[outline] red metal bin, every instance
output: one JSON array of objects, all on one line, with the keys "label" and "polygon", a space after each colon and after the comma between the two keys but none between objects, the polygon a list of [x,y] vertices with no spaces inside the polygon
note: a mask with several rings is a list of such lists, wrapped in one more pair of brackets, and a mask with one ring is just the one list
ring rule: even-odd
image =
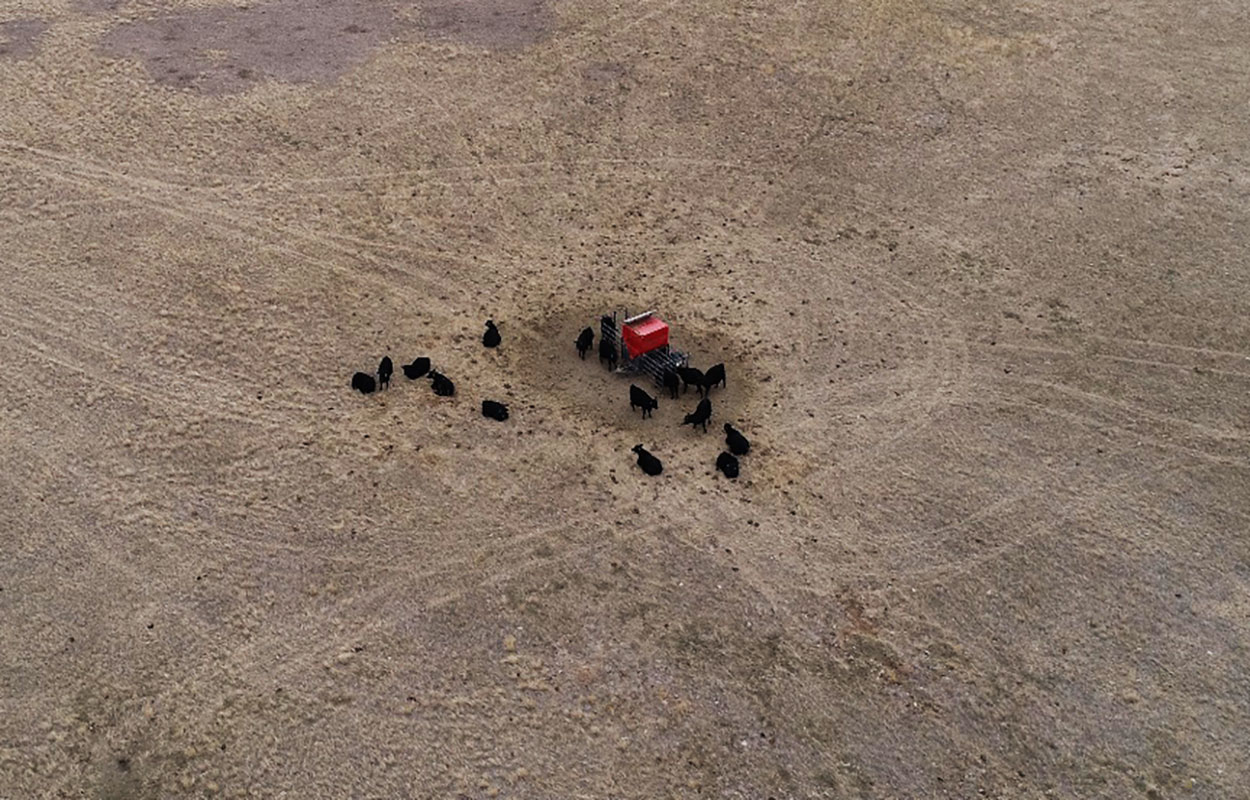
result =
[{"label": "red metal bin", "polygon": [[636,358],[648,352],[669,345],[669,326],[649,311],[649,313],[625,320],[623,327],[623,339],[631,359]]}]

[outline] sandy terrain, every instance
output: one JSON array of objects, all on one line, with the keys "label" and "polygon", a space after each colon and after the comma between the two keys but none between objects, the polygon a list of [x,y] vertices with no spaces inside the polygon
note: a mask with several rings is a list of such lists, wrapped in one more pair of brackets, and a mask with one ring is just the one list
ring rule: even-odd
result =
[{"label": "sandy terrain", "polygon": [[[400,6],[359,0],[4,0],[0,17],[0,204],[0,798],[23,798],[1214,798],[1250,798],[1250,219],[1250,13],[1243,2],[854,2],[439,0]],[[575,355],[575,334],[610,307],[659,308],[697,364],[728,364],[712,425],[735,419],[756,445],[735,483],[712,472],[722,438],[676,425],[695,400],[664,401],[651,421],[629,414],[626,381]],[[362,398],[347,383],[382,357],[431,356],[459,385],[453,400],[400,378],[388,393]],[[666,461],[661,478],[643,477],[628,449],[640,441]],[[499,425],[477,414],[483,396],[510,402],[513,418]],[[504,346],[485,352],[478,340],[487,316],[499,322]]]}]

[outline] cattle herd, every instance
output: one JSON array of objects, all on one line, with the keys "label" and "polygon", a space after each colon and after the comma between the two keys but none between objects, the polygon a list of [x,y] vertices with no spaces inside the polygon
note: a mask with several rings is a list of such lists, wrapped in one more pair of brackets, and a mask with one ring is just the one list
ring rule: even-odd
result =
[{"label": "cattle herd", "polygon": [[[664,374],[661,381],[671,399],[676,399],[693,385],[701,397],[694,411],[685,415],[682,424],[700,428],[706,433],[708,423],[712,415],[711,389],[728,386],[724,363],[714,365],[705,372],[693,367],[679,367]],[[746,437],[726,421],[724,428],[728,450],[718,455],[714,466],[728,478],[737,478],[739,473],[738,456],[745,455],[751,447]],[[658,407],[658,400],[636,384],[629,384],[630,410],[641,409],[643,419],[649,418]],[[637,456],[637,464],[648,475],[660,475],[663,468],[661,460],[639,444],[631,449]],[[601,338],[599,348],[600,363],[605,363],[609,370],[615,369],[618,359],[617,348],[613,342]],[[580,358],[584,358],[594,342],[594,330],[587,326],[574,341]]]},{"label": "cattle herd", "polygon": [[[408,380],[413,381],[426,377],[430,382],[433,392],[439,397],[450,397],[455,395],[455,384],[449,377],[432,368],[431,361],[428,357],[418,357],[409,364],[400,365],[403,373]],[[389,356],[384,356],[378,365],[376,381],[373,375],[362,372],[356,372],[351,379],[351,387],[363,394],[372,394],[375,390],[388,388],[393,371],[393,363]],[[482,416],[501,422],[508,419],[508,410],[506,404],[489,399],[482,401]],[[501,335],[492,320],[487,320],[482,340],[485,347],[496,348],[501,342]]]},{"label": "cattle herd", "polygon": [[[680,367],[663,375],[662,384],[673,400],[693,386],[701,397],[693,412],[686,414],[681,424],[699,428],[705,433],[712,414],[711,389],[727,386],[724,364],[716,364],[705,372],[692,367]],[[747,438],[727,421],[724,425],[727,449],[717,456],[714,466],[728,478],[737,478],[739,474],[739,456],[745,455],[751,447]],[[408,380],[428,379],[435,394],[441,397],[455,396],[455,385],[451,379],[433,368],[429,357],[418,357],[408,364],[401,365],[402,372]],[[388,388],[394,369],[390,356],[384,356],[379,363],[376,375],[358,371],[351,378],[351,388],[366,395]],[[640,408],[645,420],[658,408],[658,400],[636,384],[629,384],[630,411]],[[663,466],[659,458],[639,444],[630,449],[636,454],[638,467],[649,476],[662,474]],[[485,398],[480,406],[483,417],[502,422],[510,417],[506,404]],[[503,339],[493,320],[487,320],[482,338],[483,347],[497,348]],[[599,349],[600,363],[606,362],[609,369],[615,369],[619,357],[611,341],[601,340]],[[588,327],[581,332],[574,343],[582,360],[593,345],[594,331]]]}]

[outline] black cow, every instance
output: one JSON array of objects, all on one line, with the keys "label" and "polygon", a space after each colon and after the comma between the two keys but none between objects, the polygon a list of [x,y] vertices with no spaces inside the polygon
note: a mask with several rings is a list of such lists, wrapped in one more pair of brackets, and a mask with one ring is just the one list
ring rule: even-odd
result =
[{"label": "black cow", "polygon": [[664,388],[669,390],[671,399],[676,399],[678,395],[679,381],[679,376],[671,369],[664,372],[662,378],[662,383]]},{"label": "black cow", "polygon": [[483,400],[482,405],[482,416],[501,422],[507,420],[509,416],[508,410],[505,404],[490,400]]},{"label": "black cow", "polygon": [[707,423],[710,418],[712,411],[712,405],[708,398],[701,399],[694,412],[686,415],[681,425],[689,424],[693,426],[701,426],[706,434],[707,429]]},{"label": "black cow", "polygon": [[486,320],[486,329],[483,335],[482,340],[483,345],[488,348],[495,348],[499,346],[501,342],[501,337],[493,321],[494,320]]},{"label": "black cow", "polygon": [[388,356],[384,356],[379,363],[378,372],[378,377],[381,388],[388,388],[390,379],[393,372],[393,364],[391,360]]},{"label": "black cow", "polygon": [[718,456],[716,462],[716,468],[722,472],[726,478],[734,479],[738,477],[739,473],[739,463],[737,458],[732,454],[725,452],[721,452]]},{"label": "black cow", "polygon": [[446,397],[454,396],[455,390],[454,383],[444,375],[436,371],[431,371],[429,375],[434,393],[439,396]]},{"label": "black cow", "polygon": [[356,372],[353,376],[351,382],[351,386],[354,390],[358,390],[363,394],[369,394],[375,391],[376,385],[374,377],[368,374],[361,372]]},{"label": "black cow", "polygon": [[713,386],[720,385],[726,388],[726,377],[724,363],[719,363],[709,368],[705,373],[703,384],[705,392],[710,390]]},{"label": "black cow", "polygon": [[580,358],[584,359],[586,353],[593,344],[594,334],[592,328],[587,327],[580,332],[575,342]]},{"label": "black cow", "polygon": [[682,389],[683,394],[690,385],[695,385],[701,395],[704,391],[704,373],[696,368],[690,367],[677,367],[677,372],[683,384]]},{"label": "black cow", "polygon": [[406,377],[411,380],[416,380],[426,375],[429,371],[431,367],[431,363],[429,357],[417,357],[411,364],[403,365],[402,369]]},{"label": "black cow", "polygon": [[601,337],[599,345],[599,358],[601,363],[607,360],[608,370],[615,370],[619,355],[616,347],[613,342]]},{"label": "black cow", "polygon": [[726,442],[730,452],[736,456],[741,456],[746,454],[750,448],[750,441],[730,423],[726,422],[724,425],[724,430],[726,434]]},{"label": "black cow", "polygon": [[642,407],[642,415],[644,419],[650,416],[652,411],[659,407],[657,400],[635,384],[630,384],[630,401],[631,411],[638,407]]},{"label": "black cow", "polygon": [[644,448],[641,443],[632,448],[633,452],[637,453],[637,464],[645,473],[651,476],[655,476],[661,474],[663,468],[660,460]]}]

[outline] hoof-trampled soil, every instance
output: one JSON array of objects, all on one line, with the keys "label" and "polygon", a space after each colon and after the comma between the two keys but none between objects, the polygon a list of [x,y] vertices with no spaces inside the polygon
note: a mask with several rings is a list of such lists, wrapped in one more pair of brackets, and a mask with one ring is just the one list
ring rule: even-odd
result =
[{"label": "hoof-trampled soil", "polygon": [[[851,3],[277,0],[12,1],[0,17],[0,364],[0,797],[1235,798],[1250,786],[1250,334],[1247,236],[1250,18],[1239,3]],[[727,364],[708,434],[677,425],[696,402],[691,392],[644,420],[628,410],[628,382],[575,355],[575,335],[609,308],[658,308],[697,365]],[[458,384],[454,399],[397,375],[390,389],[364,398],[347,385],[386,353],[398,364],[426,354]],[[728,419],[753,439],[736,482],[713,470]],[[665,461],[663,476],[644,477],[629,449],[640,442]],[[481,398],[510,403],[508,422],[482,419]],[[479,344],[488,316],[504,335],[498,351]]]}]

